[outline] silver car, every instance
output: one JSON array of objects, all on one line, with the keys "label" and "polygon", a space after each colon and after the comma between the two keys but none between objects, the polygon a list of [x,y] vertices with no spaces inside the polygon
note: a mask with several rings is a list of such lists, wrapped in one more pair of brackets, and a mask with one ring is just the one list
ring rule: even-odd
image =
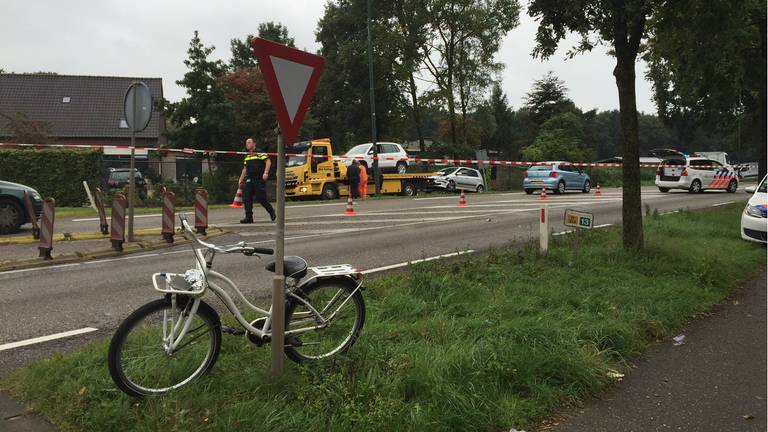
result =
[{"label": "silver car", "polygon": [[481,172],[475,169],[466,167],[448,167],[440,170],[434,176],[430,177],[432,187],[449,191],[454,191],[462,189],[469,191],[474,191],[480,193],[484,192],[486,188],[483,177]]}]

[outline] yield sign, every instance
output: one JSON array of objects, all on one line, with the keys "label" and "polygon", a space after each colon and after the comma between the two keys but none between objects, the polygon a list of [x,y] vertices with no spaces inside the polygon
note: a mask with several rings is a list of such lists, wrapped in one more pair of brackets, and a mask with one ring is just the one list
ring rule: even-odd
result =
[{"label": "yield sign", "polygon": [[289,146],[294,143],[313,95],[317,86],[325,61],[323,57],[315,55],[259,38],[253,38],[252,46],[278,119],[285,144]]}]

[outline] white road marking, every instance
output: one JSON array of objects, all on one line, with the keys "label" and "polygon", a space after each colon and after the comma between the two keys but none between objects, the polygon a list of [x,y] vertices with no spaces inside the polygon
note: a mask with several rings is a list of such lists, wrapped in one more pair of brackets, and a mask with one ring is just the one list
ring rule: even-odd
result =
[{"label": "white road marking", "polygon": [[43,267],[23,269],[13,270],[6,271],[0,272],[0,275],[5,275],[10,274],[27,272],[31,271],[46,270],[50,270],[60,268],[76,266],[80,265],[82,263],[72,263],[70,264],[65,264],[55,265]]},{"label": "white road marking", "polygon": [[732,203],[735,201],[727,201],[729,202],[724,202],[713,204],[712,207],[717,207],[727,205]]},{"label": "white road marking", "polygon": [[97,331],[98,329],[90,327],[82,328],[81,329],[58,333],[46,336],[38,337],[21,341],[0,345],[0,351],[8,350],[20,347],[49,341],[64,338]]},{"label": "white road marking", "polygon": [[[96,221],[100,221],[100,218],[84,218],[82,219],[72,219],[72,222],[85,222]],[[163,215],[161,214],[148,214],[146,215],[135,215],[134,218],[140,218],[159,217]]]},{"label": "white road marking", "polygon": [[594,226],[593,228],[601,228],[608,227],[613,225],[612,223],[608,223],[606,224],[602,224]]},{"label": "white road marking", "polygon": [[555,233],[552,233],[553,236],[560,236],[568,234],[574,232],[573,230],[568,230],[564,231]]},{"label": "white road marking", "polygon": [[360,273],[365,274],[370,274],[390,270],[424,262],[453,257],[468,254],[474,253],[476,251],[469,249],[471,250],[460,251],[452,253],[435,256],[426,258],[403,262],[386,266],[365,270]]},{"label": "white road marking", "polygon": [[658,214],[660,215],[668,215],[677,213],[681,212],[679,210],[673,210],[675,211],[662,212]]}]

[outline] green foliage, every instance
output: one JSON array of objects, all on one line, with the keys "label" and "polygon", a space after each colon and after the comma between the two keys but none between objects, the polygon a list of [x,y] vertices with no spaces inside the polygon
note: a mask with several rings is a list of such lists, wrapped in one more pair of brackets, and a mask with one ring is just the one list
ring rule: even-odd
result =
[{"label": "green foliage", "polygon": [[766,39],[766,2],[753,0],[686,0],[668,3],[657,10],[649,23],[651,33],[645,58],[650,66],[646,75],[653,83],[654,97],[660,117],[674,129],[683,143],[695,142],[696,138],[689,133],[697,126],[704,126],[709,130],[726,130],[735,131],[725,145],[751,159],[765,159]]},{"label": "green foliage", "polygon": [[[540,258],[533,248],[507,249],[451,263],[427,263],[368,281],[366,323],[360,338],[348,353],[330,363],[301,367],[288,363],[285,376],[277,381],[268,376],[270,349],[259,349],[238,338],[225,338],[219,360],[212,372],[189,386],[163,397],[132,400],[115,389],[104,366],[108,340],[99,341],[76,353],[60,354],[22,369],[0,383],[0,387],[30,402],[32,407],[66,430],[182,430],[189,431],[218,430],[431,431],[527,429],[565,404],[602,394],[612,382],[609,372],[626,370],[650,342],[673,335],[687,320],[721,302],[737,284],[765,263],[765,247],[745,243],[737,236],[740,204],[712,211],[647,219],[648,251],[640,254],[623,252],[618,228],[586,233],[576,254],[574,240],[563,236],[550,249],[550,257]],[[706,251],[702,254],[689,254],[689,250]]]},{"label": "green foliage", "polygon": [[571,161],[582,161],[591,159],[585,140],[585,133],[583,121],[579,114],[567,112],[552,117],[543,124],[535,141],[532,145],[523,149],[523,158],[530,161],[560,160]]},{"label": "green foliage", "polygon": [[56,149],[44,150],[22,149],[0,149],[0,179],[25,185],[34,188],[44,197],[53,197],[56,201],[57,206],[81,206],[88,201],[82,182],[86,180],[91,188],[101,187],[105,179],[106,173],[101,161],[101,152],[97,150],[71,149],[60,150]]},{"label": "green foliage", "polygon": [[556,76],[550,71],[540,79],[535,81],[530,92],[526,94],[524,107],[528,109],[532,121],[539,126],[543,124],[554,117],[567,112],[576,112],[577,109],[573,101],[567,97],[568,89],[563,81]]}]

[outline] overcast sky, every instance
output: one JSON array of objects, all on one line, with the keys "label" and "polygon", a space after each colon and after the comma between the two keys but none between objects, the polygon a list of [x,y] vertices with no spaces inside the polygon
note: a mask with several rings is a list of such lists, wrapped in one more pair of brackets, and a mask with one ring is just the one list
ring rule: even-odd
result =
[{"label": "overcast sky", "polygon": [[[318,20],[323,14],[325,0],[293,0],[289,1],[237,0],[214,1],[178,0],[151,1],[145,0],[118,1],[112,0],[34,0],[36,1],[3,1],[3,24],[0,28],[0,68],[10,72],[52,71],[62,74],[157,77],[163,78],[165,97],[173,101],[179,100],[185,92],[174,83],[187,71],[183,63],[193,30],[198,30],[204,43],[216,46],[214,57],[228,59],[230,39],[255,33],[259,22],[277,21],[286,25],[299,48],[315,51],[318,47],[314,34]],[[569,60],[565,60],[566,45],[548,62],[531,59],[536,23],[523,12],[520,25],[506,36],[497,58],[507,66],[502,76],[502,85],[512,106],[518,109],[532,82],[550,70],[566,82],[570,96],[581,109],[618,109],[618,97],[612,73],[614,59],[605,54],[605,47]],[[638,64],[637,101],[639,111],[655,113],[650,86],[644,79],[644,64]]]}]

